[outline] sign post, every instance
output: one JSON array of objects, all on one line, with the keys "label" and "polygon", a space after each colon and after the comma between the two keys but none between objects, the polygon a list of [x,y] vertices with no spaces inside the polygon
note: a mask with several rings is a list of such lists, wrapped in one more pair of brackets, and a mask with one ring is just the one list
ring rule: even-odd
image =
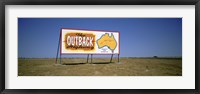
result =
[{"label": "sign post", "polygon": [[60,64],[62,64],[61,56],[65,54],[88,54],[87,58],[87,62],[88,64],[89,54],[91,54],[91,64],[92,62],[92,55],[95,54],[103,54],[107,55],[111,54],[111,58],[110,62],[112,62],[112,59],[114,54],[118,54],[118,63],[119,61],[119,56],[120,52],[119,48],[119,32],[104,31],[90,30],[69,29],[68,29],[64,28],[62,30],[61,28],[59,42],[58,47],[56,59],[56,63],[57,63],[58,53],[60,50]]},{"label": "sign post", "polygon": [[[58,55],[60,48],[59,50],[60,46],[61,34],[60,32],[60,34],[58,44],[57,52],[55,64],[57,64]],[[61,55],[61,54],[60,53],[60,55]]]},{"label": "sign post", "polygon": [[92,53],[91,55],[91,64],[92,62]]},{"label": "sign post", "polygon": [[87,58],[87,62],[88,64],[89,55],[88,53]]},{"label": "sign post", "polygon": [[111,55],[110,64],[112,62],[113,54]]},{"label": "sign post", "polygon": [[118,55],[118,63],[119,61],[119,53]]}]

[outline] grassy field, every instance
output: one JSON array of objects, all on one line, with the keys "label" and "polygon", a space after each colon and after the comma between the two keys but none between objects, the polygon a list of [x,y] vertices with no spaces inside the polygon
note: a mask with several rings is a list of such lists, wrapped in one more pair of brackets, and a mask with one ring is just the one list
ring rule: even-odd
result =
[{"label": "grassy field", "polygon": [[[63,64],[55,64],[55,60],[54,58],[46,59],[20,59],[19,57],[18,62],[18,76],[182,76],[182,59],[180,58],[171,58],[166,59],[156,58],[120,58],[120,64],[117,63],[117,59],[115,58],[114,58],[112,63],[109,63],[110,59],[108,58],[95,58],[94,57],[92,65],[91,63],[86,63],[86,59],[84,58],[66,58],[62,59]],[[89,58],[89,62],[91,62],[90,60]]]}]

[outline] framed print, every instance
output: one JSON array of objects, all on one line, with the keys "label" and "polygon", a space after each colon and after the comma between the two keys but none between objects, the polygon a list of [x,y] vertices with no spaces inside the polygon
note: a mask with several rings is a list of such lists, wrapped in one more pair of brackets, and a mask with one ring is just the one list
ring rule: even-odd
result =
[{"label": "framed print", "polygon": [[190,94],[199,94],[199,66],[198,62],[199,32],[199,0],[179,0],[149,1],[145,0],[139,1],[127,1],[111,0],[105,1],[95,0],[97,1],[87,0],[83,1],[77,0],[65,0],[57,1],[53,0],[47,1],[25,1],[21,0],[13,1],[1,1],[1,52],[1,93],[33,93],[37,92],[42,94],[45,93],[94,93],[111,93],[124,94],[134,93],[139,94],[143,93]]}]

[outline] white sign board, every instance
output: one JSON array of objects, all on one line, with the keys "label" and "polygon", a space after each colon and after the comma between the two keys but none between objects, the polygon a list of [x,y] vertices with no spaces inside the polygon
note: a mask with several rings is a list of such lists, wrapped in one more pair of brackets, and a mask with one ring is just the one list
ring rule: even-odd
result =
[{"label": "white sign board", "polygon": [[61,54],[119,54],[119,32],[100,31],[92,30],[87,30],[69,29],[61,29],[61,39],[60,44]]}]

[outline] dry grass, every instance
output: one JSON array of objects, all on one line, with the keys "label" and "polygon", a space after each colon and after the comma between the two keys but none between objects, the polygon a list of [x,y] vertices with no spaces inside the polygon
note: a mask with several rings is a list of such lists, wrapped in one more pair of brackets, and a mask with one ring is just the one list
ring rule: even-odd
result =
[{"label": "dry grass", "polygon": [[[143,58],[120,58],[121,65],[117,63],[117,59],[113,59],[114,62],[110,63],[107,63],[111,60],[110,59],[102,58],[97,58],[93,59],[94,64],[88,64],[86,63],[86,59],[82,58],[74,58],[62,59],[63,64],[55,64],[55,59],[51,58],[53,59],[18,59],[18,75],[21,76],[182,76],[182,59],[158,59],[160,58],[155,59],[151,58],[147,59]],[[89,58],[89,62],[91,62],[90,60]]]}]

